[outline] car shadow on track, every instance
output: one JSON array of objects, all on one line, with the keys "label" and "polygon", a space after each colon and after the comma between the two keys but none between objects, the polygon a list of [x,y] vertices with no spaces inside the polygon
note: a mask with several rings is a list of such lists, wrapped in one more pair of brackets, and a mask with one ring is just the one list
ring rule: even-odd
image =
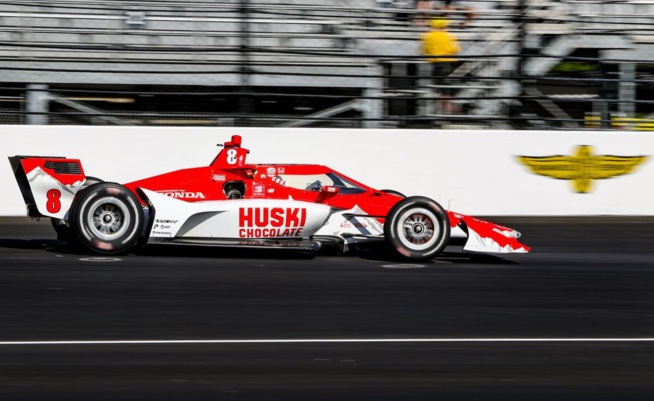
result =
[{"label": "car shadow on track", "polygon": [[504,265],[519,265],[517,261],[508,260],[496,255],[469,253],[464,253],[461,246],[451,246],[446,248],[446,251],[437,256],[432,260],[424,262],[414,262],[408,261],[387,247],[380,244],[376,246],[372,245],[368,245],[357,249],[347,255],[357,257],[364,259],[384,262],[407,263],[417,263],[426,264],[444,262],[455,264]]},{"label": "car shadow on track", "polygon": [[[225,259],[234,258],[263,259],[313,259],[317,253],[294,250],[280,249],[235,248],[212,246],[178,245],[164,244],[150,244],[143,247],[136,248],[127,253],[116,256],[133,255],[147,257],[170,257],[193,258],[221,258]],[[44,250],[50,253],[85,256],[89,255],[98,256],[98,254],[79,246],[72,246],[65,242],[53,239],[6,239],[0,238],[0,248],[23,250]]]},{"label": "car shadow on track", "polygon": [[61,246],[61,244],[59,241],[51,239],[0,239],[0,248],[19,249],[31,250],[42,249],[46,249]]},{"label": "car shadow on track", "polygon": [[[138,257],[165,257],[235,259],[243,258],[254,259],[312,259],[317,256],[332,256],[339,254],[332,249],[316,252],[304,252],[295,250],[275,249],[237,248],[205,246],[158,244],[151,244],[144,247],[135,249],[129,253]],[[64,242],[49,238],[47,239],[0,239],[0,248],[31,250],[44,250],[51,253],[77,255],[98,255],[84,249],[71,246]],[[446,262],[454,264],[493,264],[514,265],[519,263],[501,258],[493,255],[463,253],[455,251],[453,252],[445,252],[438,256],[434,260],[420,263],[425,264],[440,262]],[[383,245],[373,246],[358,247],[347,252],[344,256],[384,262],[403,263],[411,263]]]},{"label": "car shadow on track", "polygon": [[130,253],[138,256],[151,257],[173,257],[196,258],[211,258],[234,259],[240,258],[255,259],[311,259],[317,256],[315,252],[280,249],[241,248],[229,247],[188,245],[159,244],[150,244],[140,248],[136,249]]}]

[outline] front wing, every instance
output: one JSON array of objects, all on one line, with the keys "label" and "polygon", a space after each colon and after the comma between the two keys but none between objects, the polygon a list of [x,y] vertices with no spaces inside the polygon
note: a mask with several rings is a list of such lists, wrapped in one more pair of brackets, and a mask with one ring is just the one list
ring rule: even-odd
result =
[{"label": "front wing", "polygon": [[[450,235],[450,243],[457,242],[464,242],[463,250],[467,252],[492,253],[528,253],[530,248],[519,242],[520,233],[515,230],[473,217],[449,211],[448,215],[451,230]],[[325,224],[315,235],[322,236],[335,236],[343,238],[347,244],[353,244],[384,239],[384,224],[374,217],[365,217],[365,213],[360,207],[356,206],[352,209],[333,213]]]},{"label": "front wing", "polygon": [[483,220],[473,217],[452,212],[448,212],[451,227],[458,227],[467,237],[463,250],[470,252],[493,253],[528,253],[531,248],[519,242],[518,239],[521,235],[518,231]]}]

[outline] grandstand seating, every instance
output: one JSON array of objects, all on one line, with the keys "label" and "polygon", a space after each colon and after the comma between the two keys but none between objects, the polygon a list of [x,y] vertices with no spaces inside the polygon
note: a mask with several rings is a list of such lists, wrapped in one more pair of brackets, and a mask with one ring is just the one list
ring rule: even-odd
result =
[{"label": "grandstand seating", "polygon": [[[249,81],[251,85],[285,87],[329,87],[371,89],[390,97],[404,92],[407,96],[434,97],[440,89],[423,81],[410,91],[385,85],[386,80],[374,79],[388,58],[403,59],[407,63],[428,64],[419,57],[419,37],[425,29],[395,16],[400,11],[410,16],[415,10],[386,8],[379,0],[249,0],[246,15],[242,11],[243,2],[233,0],[177,2],[173,1],[148,1],[64,0],[59,2],[16,0],[0,6],[0,81],[14,83],[121,84],[238,86],[242,82],[239,67],[245,63],[256,68]],[[527,6],[526,40],[534,45],[536,56],[526,64],[529,75],[543,75],[561,58],[581,47],[637,51],[653,41],[654,34],[649,29],[654,11],[654,2],[628,1],[608,4],[598,0],[528,1]],[[456,98],[480,98],[469,113],[477,116],[498,115],[505,112],[506,101],[482,99],[516,96],[520,92],[514,83],[502,78],[518,70],[520,30],[516,20],[521,2],[517,0],[478,0],[465,2],[475,10],[475,16],[462,27],[454,26],[452,30],[463,44],[462,65],[454,71]],[[448,16],[459,22],[465,11],[449,11]],[[309,69],[320,77],[301,75]],[[144,61],[151,74],[143,74]],[[427,116],[435,111],[423,108]],[[599,44],[597,37],[607,41]]]}]

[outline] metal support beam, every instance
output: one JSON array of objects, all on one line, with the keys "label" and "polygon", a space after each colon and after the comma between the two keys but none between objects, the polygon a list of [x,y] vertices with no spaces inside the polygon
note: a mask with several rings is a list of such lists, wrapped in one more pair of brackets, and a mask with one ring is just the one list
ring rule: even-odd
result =
[{"label": "metal support beam", "polygon": [[[568,114],[555,103],[553,101],[546,99],[536,99],[537,104],[538,103],[553,116],[558,119],[563,120],[562,125],[568,128],[578,128],[577,124],[571,121],[565,121],[568,120],[572,120],[572,117]],[[545,95],[539,90],[535,87],[523,87],[524,93],[529,96],[542,97]]]},{"label": "metal support beam", "polygon": [[[250,90],[251,82],[250,47],[250,4],[249,0],[240,0],[240,67],[240,92],[246,92]],[[253,98],[245,93],[242,93],[239,97],[239,111],[243,114],[249,114],[253,112],[254,108]]]},{"label": "metal support beam", "polygon": [[431,63],[425,63],[418,66],[417,88],[426,88],[423,96],[429,98],[428,100],[420,100],[418,104],[418,116],[428,116],[436,114],[435,105],[436,101],[434,100],[438,94],[436,89],[434,87],[434,78],[431,71],[432,67]]},{"label": "metal support beam", "polygon": [[304,119],[298,120],[292,120],[282,124],[278,125],[278,127],[298,127],[305,126],[317,121],[334,116],[353,109],[357,110],[361,110],[362,99],[355,99],[333,107],[304,117]]},{"label": "metal support beam", "polygon": [[27,110],[26,123],[30,125],[47,125],[48,123],[49,100],[50,96],[48,90],[48,85],[42,84],[29,84],[27,88],[26,97],[26,106]]},{"label": "metal support beam", "polygon": [[369,97],[375,97],[374,99],[370,98],[362,99],[361,104],[362,102],[361,112],[364,119],[363,123],[363,128],[367,128],[371,129],[379,127],[381,123],[383,104],[380,96],[382,91],[376,88],[368,88],[364,90],[364,96]]},{"label": "metal support beam", "polygon": [[368,70],[370,74],[370,78],[368,78],[368,87],[364,90],[363,94],[366,98],[361,100],[361,109],[363,120],[363,128],[379,128],[383,112],[383,102],[381,98],[384,83],[382,78],[383,74],[383,67],[379,64],[369,66]]},{"label": "metal support beam", "polygon": [[519,83],[520,87],[519,95],[526,93],[525,83],[525,78],[527,74],[526,69],[527,58],[525,53],[527,46],[527,32],[526,32],[528,0],[519,0],[518,7],[517,20],[514,21],[518,28],[517,43],[518,41],[518,63],[517,68],[518,78],[517,82]]},{"label": "metal support beam", "polygon": [[619,111],[625,114],[625,117],[634,117],[635,115],[636,86],[635,82],[636,74],[636,68],[634,63],[621,63],[620,66],[619,99],[620,100],[619,107]]},{"label": "metal support beam", "polygon": [[103,110],[80,103],[55,94],[50,94],[49,96],[50,100],[54,101],[84,113],[88,113],[93,115],[92,117],[105,121],[112,124],[121,125],[135,125],[124,119],[116,117],[110,116],[100,115],[105,112]]}]

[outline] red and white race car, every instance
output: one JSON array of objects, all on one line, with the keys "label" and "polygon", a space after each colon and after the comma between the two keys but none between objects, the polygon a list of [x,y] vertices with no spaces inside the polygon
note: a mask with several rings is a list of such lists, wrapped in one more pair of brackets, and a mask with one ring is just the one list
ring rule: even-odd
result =
[{"label": "red and white race car", "polygon": [[86,176],[79,160],[60,157],[13,156],[9,158],[30,217],[50,217],[60,239],[80,244],[96,253],[109,255],[123,253],[138,245],[167,242],[192,244],[255,247],[284,247],[315,251],[325,242],[346,247],[356,243],[371,241],[384,241],[401,256],[411,260],[428,260],[441,253],[448,244],[458,239],[464,241],[464,251],[491,253],[528,252],[529,248],[517,241],[520,235],[517,231],[475,218],[446,210],[433,200],[425,197],[406,197],[395,191],[374,189],[323,165],[271,164],[246,164],[246,158],[249,151],[241,146],[241,137],[236,135],[222,145],[223,149],[209,166],[180,170],[120,185]]}]

